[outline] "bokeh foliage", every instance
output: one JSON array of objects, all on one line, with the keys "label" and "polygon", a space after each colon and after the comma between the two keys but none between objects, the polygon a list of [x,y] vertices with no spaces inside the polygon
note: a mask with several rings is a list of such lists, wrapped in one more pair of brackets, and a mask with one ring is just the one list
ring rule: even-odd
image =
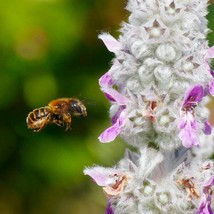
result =
[{"label": "bokeh foliage", "polygon": [[[105,199],[100,188],[96,187],[88,177],[84,176],[82,172],[85,166],[92,166],[95,162],[105,166],[114,165],[124,152],[124,144],[118,140],[110,144],[100,144],[96,137],[109,125],[108,112],[109,104],[99,89],[98,78],[109,69],[113,55],[109,53],[97,36],[101,31],[109,31],[117,37],[117,30],[122,20],[126,20],[128,15],[124,9],[126,0],[13,0],[0,2],[0,109],[1,113],[0,134],[0,214],[83,214],[89,212],[95,214],[104,213],[105,205]],[[49,101],[58,97],[72,97],[88,100],[88,118],[74,118],[71,131],[66,132],[61,128],[54,126],[49,126],[41,132],[35,133],[27,129],[25,119],[29,111],[35,108],[46,105]],[[214,20],[214,6],[210,5],[210,9],[209,20]],[[209,37],[210,43],[214,45],[214,34],[210,32]],[[214,22],[210,21],[209,26],[214,30]]]}]

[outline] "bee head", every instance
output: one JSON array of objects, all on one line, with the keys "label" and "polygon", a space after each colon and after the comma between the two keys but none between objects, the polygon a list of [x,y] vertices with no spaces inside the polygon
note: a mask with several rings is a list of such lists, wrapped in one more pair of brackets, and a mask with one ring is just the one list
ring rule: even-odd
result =
[{"label": "bee head", "polygon": [[77,116],[87,116],[87,111],[85,106],[81,101],[77,99],[73,99],[70,103],[70,108],[72,115]]}]

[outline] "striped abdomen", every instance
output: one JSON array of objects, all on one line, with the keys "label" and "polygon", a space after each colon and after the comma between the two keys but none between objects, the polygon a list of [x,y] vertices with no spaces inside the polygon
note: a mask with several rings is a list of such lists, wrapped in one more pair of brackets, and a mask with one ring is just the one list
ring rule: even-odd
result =
[{"label": "striped abdomen", "polygon": [[31,129],[36,132],[40,131],[42,129],[49,123],[50,123],[51,119],[51,112],[49,108],[49,107],[45,106],[47,107],[43,107],[36,109],[29,113],[26,119],[26,123],[27,123],[29,129]]}]

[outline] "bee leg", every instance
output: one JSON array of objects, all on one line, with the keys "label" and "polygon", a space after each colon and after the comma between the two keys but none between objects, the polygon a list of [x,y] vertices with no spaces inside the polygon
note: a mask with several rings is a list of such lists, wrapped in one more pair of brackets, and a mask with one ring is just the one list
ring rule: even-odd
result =
[{"label": "bee leg", "polygon": [[52,122],[51,120],[52,123],[57,125],[61,127],[65,126],[64,125],[63,118],[56,114],[55,114],[53,115],[52,116]]},{"label": "bee leg", "polygon": [[61,127],[62,127],[66,124],[62,121],[60,120],[58,120],[54,122],[55,124]]},{"label": "bee leg", "polygon": [[66,126],[65,131],[69,131],[67,130],[71,129],[71,124],[70,123],[66,123]]},{"label": "bee leg", "polygon": [[42,127],[38,128],[33,129],[33,132],[38,132],[42,130],[45,126],[44,127],[40,128]]},{"label": "bee leg", "polygon": [[33,132],[38,132],[45,128],[46,126],[47,125],[42,125],[44,126],[34,129],[33,128]]},{"label": "bee leg", "polygon": [[71,115],[69,114],[63,114],[63,120],[65,124],[66,128],[65,129],[66,132],[69,128],[70,130],[71,124]]}]

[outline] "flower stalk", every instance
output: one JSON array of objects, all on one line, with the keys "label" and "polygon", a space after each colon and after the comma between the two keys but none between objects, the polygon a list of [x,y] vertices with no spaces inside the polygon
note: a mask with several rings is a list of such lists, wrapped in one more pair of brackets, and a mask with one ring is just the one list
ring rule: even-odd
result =
[{"label": "flower stalk", "polygon": [[127,23],[122,24],[120,37],[116,39],[106,32],[99,36],[109,51],[115,54],[112,66],[99,80],[100,87],[104,94],[111,104],[110,113],[112,125],[103,132],[99,137],[100,142],[105,143],[111,142],[118,136],[128,144],[137,148],[139,152],[133,152],[127,149],[124,157],[116,166],[107,168],[97,166],[85,169],[84,173],[92,178],[103,190],[107,198],[107,205],[106,214],[127,214],[131,213],[140,214],[164,213],[177,214],[185,213],[212,214],[212,188],[214,184],[214,169],[213,162],[207,158],[212,154],[214,135],[209,121],[209,112],[206,106],[209,95],[214,95],[214,75],[209,63],[214,56],[214,47],[209,47],[206,37],[208,31],[206,18],[207,10],[207,0],[129,0],[127,6],[130,15]]}]

